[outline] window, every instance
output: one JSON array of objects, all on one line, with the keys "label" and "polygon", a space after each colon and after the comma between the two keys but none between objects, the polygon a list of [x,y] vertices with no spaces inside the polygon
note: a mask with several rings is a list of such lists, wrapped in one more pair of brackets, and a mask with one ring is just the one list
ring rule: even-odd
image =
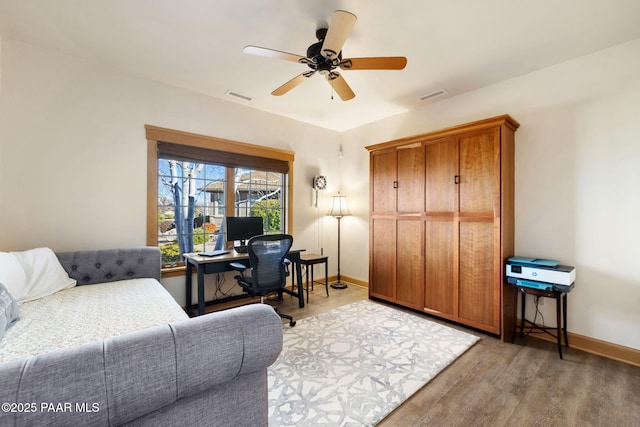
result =
[{"label": "window", "polygon": [[259,216],[264,218],[264,233],[276,233],[284,231],[282,220],[284,213],[285,175],[281,173],[240,168],[236,168],[234,184],[234,216]]},{"label": "window", "polygon": [[225,166],[160,157],[158,161],[158,221],[157,244],[161,249],[163,266],[181,262],[183,253],[197,252],[223,248],[224,237],[222,226],[226,212],[225,201],[226,179],[226,170]]},{"label": "window", "polygon": [[155,127],[147,125],[148,155],[147,244],[160,246],[163,256],[163,266],[168,268],[183,265],[183,253],[225,248],[224,222],[225,216],[260,216],[264,218],[264,233],[288,232],[292,220],[291,200],[288,196],[291,192],[291,175],[294,156],[291,152]]}]

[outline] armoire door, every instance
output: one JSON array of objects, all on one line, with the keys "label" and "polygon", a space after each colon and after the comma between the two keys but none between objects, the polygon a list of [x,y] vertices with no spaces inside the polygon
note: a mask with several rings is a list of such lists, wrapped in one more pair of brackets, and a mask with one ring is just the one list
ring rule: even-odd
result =
[{"label": "armoire door", "polygon": [[423,252],[422,253],[424,235],[423,222],[419,217],[397,219],[396,225],[396,255],[397,259],[396,263],[397,267],[396,274],[396,300],[406,306],[420,310],[424,309],[424,275]]},{"label": "armoire door", "polygon": [[500,272],[496,270],[495,258],[500,255],[495,246],[499,244],[500,229],[494,226],[494,220],[500,217],[500,157],[499,132],[496,128],[463,136],[459,138],[459,221],[458,304],[459,317],[474,326],[496,333],[500,333]]},{"label": "armoire door", "polygon": [[424,301],[424,308],[435,314],[440,314],[449,317],[455,315],[454,253],[455,247],[453,238],[454,234],[453,228],[454,224],[451,219],[444,218],[442,219],[426,219],[425,224],[425,247],[424,268],[425,272]]},{"label": "armoire door", "polygon": [[500,157],[499,130],[491,130],[459,137],[459,211],[461,215],[471,214],[476,215],[499,216],[500,196]]},{"label": "armoire door", "polygon": [[445,214],[453,218],[453,214],[457,210],[458,190],[456,182],[458,178],[457,151],[458,144],[456,140],[451,138],[430,142],[425,145],[425,212],[427,216],[440,215]]},{"label": "armoire door", "polygon": [[457,158],[457,141],[451,137],[434,141],[429,141],[425,146],[425,233],[424,237],[425,251],[424,265],[425,271],[424,308],[433,313],[451,317],[455,315],[455,298],[456,294],[454,276],[454,252],[457,248],[454,244],[454,217],[458,202],[458,191],[456,182],[458,173]]},{"label": "armoire door", "polygon": [[417,143],[406,146],[402,146],[397,149],[397,181],[396,185],[397,193],[397,210],[400,214],[411,213],[421,213],[424,209],[425,187],[425,158],[424,149],[421,143]]},{"label": "armoire door", "polygon": [[373,213],[388,213],[396,211],[396,191],[397,177],[396,150],[393,149],[372,153],[371,160],[371,172],[370,176],[371,188],[371,209]]},{"label": "armoire door", "polygon": [[460,221],[459,226],[459,247],[458,298],[458,315],[461,320],[465,320],[467,324],[495,333],[500,333],[500,281],[495,281],[494,261],[495,257],[494,248],[494,229],[493,222],[484,221]]},{"label": "armoire door", "polygon": [[396,220],[392,218],[372,218],[370,228],[371,239],[370,242],[371,247],[370,256],[370,276],[369,280],[370,294],[377,297],[389,300],[395,300],[396,249]]}]

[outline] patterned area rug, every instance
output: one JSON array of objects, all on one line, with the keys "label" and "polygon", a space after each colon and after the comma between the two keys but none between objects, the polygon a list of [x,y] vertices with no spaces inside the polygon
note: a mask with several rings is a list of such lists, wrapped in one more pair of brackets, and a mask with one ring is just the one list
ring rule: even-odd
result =
[{"label": "patterned area rug", "polygon": [[317,316],[299,320],[294,328],[285,325],[283,351],[278,359],[269,369],[269,426],[370,426],[376,424],[474,344],[480,338],[431,321],[422,316],[408,313],[366,300],[335,309]]}]

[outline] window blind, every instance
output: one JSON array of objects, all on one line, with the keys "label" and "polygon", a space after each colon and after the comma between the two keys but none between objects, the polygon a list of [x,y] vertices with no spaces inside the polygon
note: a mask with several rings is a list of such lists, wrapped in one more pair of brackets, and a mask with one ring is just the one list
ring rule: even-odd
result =
[{"label": "window blind", "polygon": [[281,160],[250,155],[197,147],[176,144],[158,141],[158,157],[176,159],[176,160],[202,162],[217,164],[228,167],[241,168],[248,168],[258,170],[277,172],[287,174],[289,170],[288,162]]}]

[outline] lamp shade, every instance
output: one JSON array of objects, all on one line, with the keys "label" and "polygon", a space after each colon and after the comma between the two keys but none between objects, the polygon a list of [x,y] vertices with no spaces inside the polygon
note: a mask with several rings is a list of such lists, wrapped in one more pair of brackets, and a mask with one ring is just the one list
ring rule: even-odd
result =
[{"label": "lamp shade", "polygon": [[348,209],[347,204],[346,196],[337,195],[332,197],[332,205],[330,215],[336,218],[340,218],[344,216],[348,216],[351,215]]}]

